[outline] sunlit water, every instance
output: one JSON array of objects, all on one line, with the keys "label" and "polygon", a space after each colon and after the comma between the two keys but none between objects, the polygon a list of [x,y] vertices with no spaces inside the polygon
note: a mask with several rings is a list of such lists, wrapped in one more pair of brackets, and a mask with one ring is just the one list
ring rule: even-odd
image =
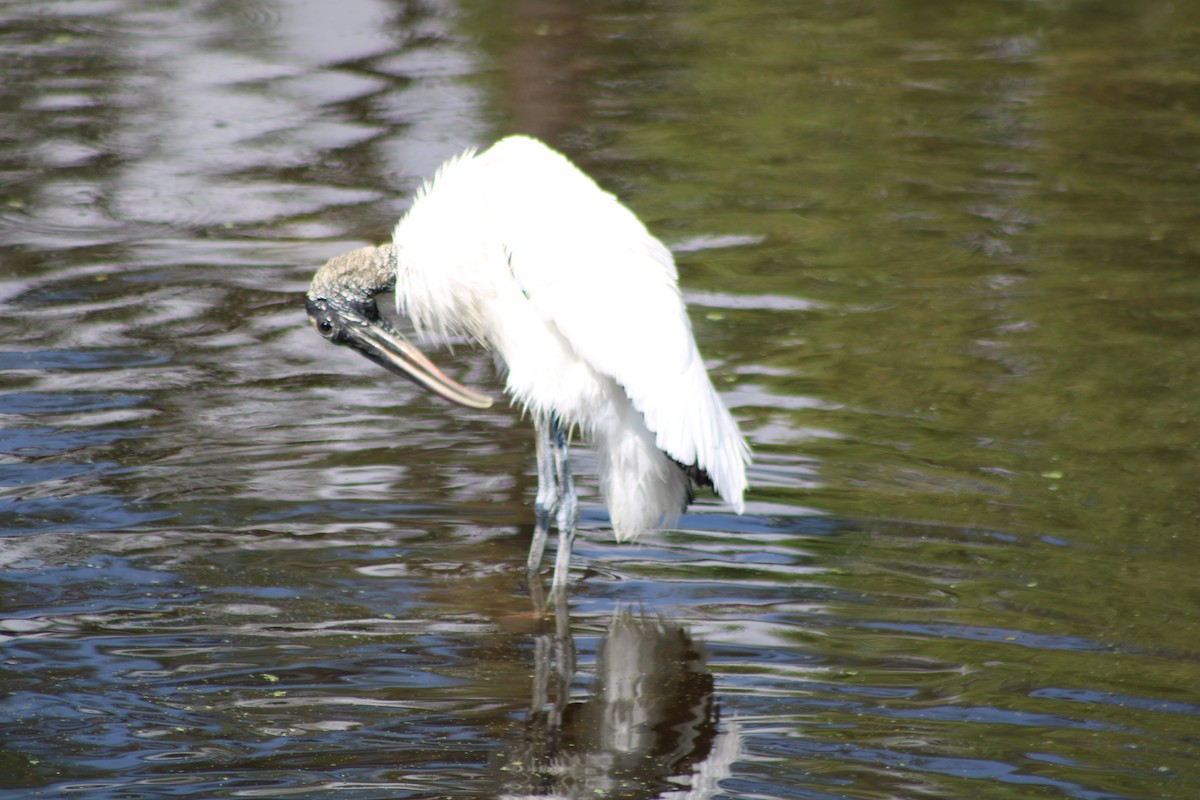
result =
[{"label": "sunlit water", "polygon": [[[885,798],[1193,798],[1200,794],[1200,604],[1196,441],[1200,408],[1200,14],[1183,3],[405,3],[380,0],[174,3],[36,1],[0,7],[0,565],[0,796],[358,798],[525,796]],[[517,130],[546,137],[620,194],[676,252],[698,341],[757,454],[746,516],[703,497],[677,526],[626,546],[612,542],[585,447],[575,452],[585,510],[567,615],[541,617],[523,575],[534,484],[531,428],[515,410],[455,410],[317,337],[305,324],[301,294],[327,256],[386,237],[411,192],[446,156]],[[491,357],[460,347],[440,359],[464,382],[498,391]]]}]

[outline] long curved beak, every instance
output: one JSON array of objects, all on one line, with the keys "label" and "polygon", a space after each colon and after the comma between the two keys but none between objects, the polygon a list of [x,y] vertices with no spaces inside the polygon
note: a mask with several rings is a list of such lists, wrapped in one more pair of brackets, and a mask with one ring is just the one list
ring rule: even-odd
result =
[{"label": "long curved beak", "polygon": [[443,372],[419,350],[404,339],[386,320],[379,316],[373,302],[363,309],[338,307],[325,303],[316,304],[309,300],[308,307],[310,321],[318,332],[335,343],[351,347],[375,363],[414,382],[432,392],[450,401],[465,407],[485,409],[493,405],[493,399],[487,395],[469,388],[455,381]]}]

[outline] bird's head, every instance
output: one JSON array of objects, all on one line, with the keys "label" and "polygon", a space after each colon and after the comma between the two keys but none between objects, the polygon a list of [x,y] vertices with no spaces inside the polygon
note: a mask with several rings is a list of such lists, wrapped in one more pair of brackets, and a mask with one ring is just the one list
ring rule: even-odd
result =
[{"label": "bird's head", "polygon": [[489,408],[493,398],[462,385],[447,376],[422,353],[403,338],[379,312],[375,296],[395,286],[395,251],[391,245],[358,249],[331,259],[315,274],[306,298],[306,308],[311,325],[322,337],[335,344],[350,347],[377,364],[457,404],[473,408]]}]

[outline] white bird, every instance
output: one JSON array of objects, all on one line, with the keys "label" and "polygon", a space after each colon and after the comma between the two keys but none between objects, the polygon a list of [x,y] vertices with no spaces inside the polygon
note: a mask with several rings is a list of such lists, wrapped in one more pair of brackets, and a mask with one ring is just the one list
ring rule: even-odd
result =
[{"label": "white bird", "polygon": [[560,154],[535,139],[513,135],[480,152],[469,150],[444,164],[421,189],[395,229],[392,244],[359,249],[330,259],[315,275],[305,302],[310,321],[320,334],[460,405],[487,409],[493,399],[451,380],[379,315],[375,295],[394,289],[397,309],[423,335],[471,338],[500,354],[507,368],[505,391],[532,416],[537,433],[538,490],[535,502],[535,531],[527,562],[531,575],[539,568],[552,517],[560,533],[552,586],[555,593],[565,589],[578,510],[567,454],[569,434],[578,429],[591,441],[598,455],[601,487],[618,542],[676,519],[692,498],[692,481],[710,486],[740,514],[751,452],[731,415],[719,399],[700,356],[677,284],[677,270],[669,250],[622,204]]}]

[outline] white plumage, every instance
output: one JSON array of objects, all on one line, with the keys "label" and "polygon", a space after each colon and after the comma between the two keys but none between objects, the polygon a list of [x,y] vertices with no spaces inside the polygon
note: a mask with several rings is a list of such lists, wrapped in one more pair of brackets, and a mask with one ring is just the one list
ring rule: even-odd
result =
[{"label": "white plumage", "polygon": [[721,497],[742,513],[749,448],[713,387],[699,353],[677,284],[677,271],[669,250],[624,206],[561,155],[528,137],[508,137],[482,153],[468,152],[444,164],[396,227],[392,241],[397,255],[396,305],[421,331],[443,335],[467,334],[496,349],[508,367],[506,391],[535,415],[554,414],[569,426],[577,426],[594,443],[601,466],[601,483],[618,540],[631,538],[676,516],[687,504],[687,477],[672,460],[707,471]]},{"label": "white plumage", "polygon": [[[690,500],[688,465],[705,472],[722,498],[741,514],[750,450],[706,373],[677,284],[677,271],[669,250],[625,207],[562,156],[536,140],[515,135],[481,152],[469,151],[443,165],[396,226],[391,244],[334,258],[314,279],[308,310],[319,330],[335,342],[355,346],[378,363],[411,376],[424,368],[398,364],[393,339],[375,350],[354,340],[357,328],[326,325],[343,321],[334,313],[384,289],[394,278],[381,272],[393,267],[397,307],[422,333],[445,337],[465,334],[494,349],[507,365],[506,391],[531,414],[544,437],[548,428],[580,429],[599,454],[601,484],[617,539],[629,539],[676,517]],[[459,402],[482,407],[488,401],[439,373],[413,378]],[[539,441],[539,480],[551,474]],[[539,493],[539,523],[546,515],[543,486]],[[559,529],[575,525],[559,511]],[[566,580],[556,568],[555,586]]]}]

